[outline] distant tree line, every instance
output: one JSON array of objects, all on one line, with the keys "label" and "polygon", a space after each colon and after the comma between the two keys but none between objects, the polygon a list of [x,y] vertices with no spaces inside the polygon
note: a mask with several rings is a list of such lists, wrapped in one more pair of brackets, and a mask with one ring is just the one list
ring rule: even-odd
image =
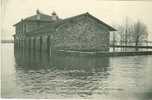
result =
[{"label": "distant tree line", "polygon": [[113,32],[112,41],[113,44],[118,44],[119,42],[119,45],[131,45],[138,46],[140,43],[145,42],[145,44],[148,40],[148,34],[147,27],[144,23],[139,20],[135,22],[131,22],[127,16],[124,24],[116,25],[113,26],[118,30],[115,32]]}]

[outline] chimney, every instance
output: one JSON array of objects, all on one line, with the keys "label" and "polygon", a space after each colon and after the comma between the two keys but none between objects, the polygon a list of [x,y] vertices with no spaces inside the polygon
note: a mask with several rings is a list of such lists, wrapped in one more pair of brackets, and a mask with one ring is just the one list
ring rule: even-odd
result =
[{"label": "chimney", "polygon": [[40,12],[38,8],[36,11],[36,14],[40,14]]},{"label": "chimney", "polygon": [[53,11],[52,14],[52,20],[54,21],[58,20],[58,17],[55,11]]},{"label": "chimney", "polygon": [[40,12],[37,8],[36,13],[37,17],[36,15],[37,20],[40,20]]}]

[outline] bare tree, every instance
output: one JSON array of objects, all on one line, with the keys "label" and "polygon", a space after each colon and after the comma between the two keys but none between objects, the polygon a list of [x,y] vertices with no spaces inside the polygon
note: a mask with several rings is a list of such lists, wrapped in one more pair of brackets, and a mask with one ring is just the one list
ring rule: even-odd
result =
[{"label": "bare tree", "polygon": [[[127,16],[125,22],[125,23],[121,25],[117,25],[116,28],[117,30],[115,34],[116,35],[114,39],[118,41],[118,40],[120,41],[120,45],[132,45],[133,42],[135,45],[136,46],[140,45],[139,44],[139,42],[146,42],[147,40],[148,35],[147,28],[145,24],[139,21],[138,21],[135,23],[131,22],[129,18]],[[123,50],[125,50],[124,47]],[[137,47],[136,50],[138,50]]]},{"label": "bare tree", "polygon": [[135,46],[138,46],[139,45],[139,41],[140,42],[147,40],[148,35],[147,28],[145,24],[139,21],[138,21],[133,25],[132,38],[135,43]]}]

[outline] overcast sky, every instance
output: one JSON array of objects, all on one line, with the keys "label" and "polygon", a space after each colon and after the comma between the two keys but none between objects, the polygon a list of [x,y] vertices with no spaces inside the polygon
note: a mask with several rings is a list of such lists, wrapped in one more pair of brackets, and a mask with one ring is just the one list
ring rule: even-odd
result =
[{"label": "overcast sky", "polygon": [[15,32],[14,28],[12,25],[16,23],[22,19],[20,18],[25,18],[32,15],[36,14],[36,9],[38,9],[42,12],[51,15],[52,11],[56,11],[59,17],[64,18],[69,17],[83,13],[88,12],[94,16],[108,24],[112,25],[115,24],[119,24],[123,23],[127,15],[133,21],[135,21],[140,20],[147,25],[149,33],[149,40],[152,40],[152,10],[152,1],[112,1],[92,0],[1,0],[2,8],[2,16],[1,20],[2,24],[2,28],[1,37],[7,39],[12,37],[12,36]]}]

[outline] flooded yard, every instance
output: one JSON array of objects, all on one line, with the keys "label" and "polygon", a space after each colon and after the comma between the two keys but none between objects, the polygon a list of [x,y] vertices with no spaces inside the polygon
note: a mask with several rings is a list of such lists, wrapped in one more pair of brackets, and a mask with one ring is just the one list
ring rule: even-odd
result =
[{"label": "flooded yard", "polygon": [[13,44],[1,44],[1,67],[2,73],[1,75],[2,79],[1,83],[2,87],[1,92],[3,98],[47,98],[52,99],[56,98],[61,99],[65,98],[90,99],[114,100],[148,100],[152,99],[152,77],[151,79],[152,73],[152,55],[144,56],[137,56],[115,57],[106,57],[84,56],[76,56],[60,55],[50,56],[46,54],[24,52],[18,51],[14,51]]}]

